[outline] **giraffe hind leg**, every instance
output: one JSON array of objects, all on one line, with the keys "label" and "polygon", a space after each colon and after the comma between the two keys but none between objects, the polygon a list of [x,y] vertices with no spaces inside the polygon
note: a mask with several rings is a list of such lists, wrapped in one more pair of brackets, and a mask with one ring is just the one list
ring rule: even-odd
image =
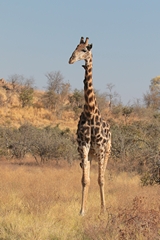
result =
[{"label": "giraffe hind leg", "polygon": [[89,151],[87,147],[83,146],[83,157],[81,165],[82,169],[82,181],[81,179],[82,187],[82,200],[80,214],[81,215],[83,216],[85,213],[87,200],[89,187],[90,185],[90,162],[88,158],[88,155]]},{"label": "giraffe hind leg", "polygon": [[[109,141],[108,144],[105,149],[104,154],[103,153],[99,159],[99,170],[98,183],[100,188],[101,204],[101,213],[104,213],[105,211],[105,193],[104,189],[105,181],[105,173],[108,161],[108,157],[109,159],[111,145]],[[104,158],[102,156],[103,154]]]},{"label": "giraffe hind leg", "polygon": [[105,171],[108,159],[109,158],[105,155],[105,151],[101,149],[101,151],[98,157],[98,182],[100,190],[101,206],[101,213],[105,212],[105,195],[104,191],[105,177]]}]

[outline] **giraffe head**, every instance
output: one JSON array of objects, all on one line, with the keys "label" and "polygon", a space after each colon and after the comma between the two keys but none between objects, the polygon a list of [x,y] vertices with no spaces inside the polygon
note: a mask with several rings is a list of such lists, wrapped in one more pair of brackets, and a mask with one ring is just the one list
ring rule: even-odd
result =
[{"label": "giraffe head", "polygon": [[69,60],[69,64],[72,64],[76,62],[76,61],[83,60],[87,60],[91,58],[92,54],[91,52],[92,44],[90,44],[88,43],[89,39],[90,38],[86,38],[85,42],[83,37],[81,37],[80,42],[72,54]]}]

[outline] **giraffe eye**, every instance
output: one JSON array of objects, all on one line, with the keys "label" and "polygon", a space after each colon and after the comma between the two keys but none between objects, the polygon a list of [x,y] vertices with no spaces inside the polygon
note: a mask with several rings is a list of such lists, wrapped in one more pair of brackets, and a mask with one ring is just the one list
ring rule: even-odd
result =
[{"label": "giraffe eye", "polygon": [[88,51],[86,49],[82,49],[83,53],[84,52]]}]

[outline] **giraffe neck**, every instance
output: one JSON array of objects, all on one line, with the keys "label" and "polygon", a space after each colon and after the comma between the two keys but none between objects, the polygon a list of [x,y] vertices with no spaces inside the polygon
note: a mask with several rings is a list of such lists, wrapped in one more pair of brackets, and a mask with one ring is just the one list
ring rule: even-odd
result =
[{"label": "giraffe neck", "polygon": [[92,78],[92,57],[89,59],[85,60],[85,65],[83,66],[85,70],[84,88],[84,97],[85,99],[84,112],[87,118],[91,119],[95,113],[96,112],[98,111],[95,95],[93,87]]}]

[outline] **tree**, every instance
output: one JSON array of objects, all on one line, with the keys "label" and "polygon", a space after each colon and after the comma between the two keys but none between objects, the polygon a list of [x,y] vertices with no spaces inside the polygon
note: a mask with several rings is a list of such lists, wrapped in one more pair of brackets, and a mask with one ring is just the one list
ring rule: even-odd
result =
[{"label": "tree", "polygon": [[73,110],[75,114],[74,119],[75,117],[75,121],[77,119],[82,111],[82,110],[84,103],[84,91],[82,90],[74,89],[73,93],[70,95],[69,95],[68,99],[69,97],[69,101]]},{"label": "tree", "polygon": [[16,104],[17,105],[19,106],[19,102],[20,103],[22,107],[29,106],[32,104],[33,98],[34,90],[33,86],[34,80],[33,78],[26,78],[22,75],[15,74],[10,76],[9,75],[8,82],[10,83],[5,84],[5,85],[7,100],[6,102],[11,104],[12,105]]},{"label": "tree", "polygon": [[97,91],[95,88],[95,94],[98,106],[101,112],[101,113],[106,109],[107,105],[107,93],[100,93],[98,89]]},{"label": "tree", "polygon": [[126,106],[122,108],[122,115],[123,115],[125,119],[125,123],[127,123],[127,119],[131,114],[133,112],[133,108],[128,106]]},{"label": "tree", "polygon": [[159,92],[160,95],[160,76],[158,76],[152,79],[151,80],[150,88],[151,92],[155,91]]},{"label": "tree", "polygon": [[56,72],[51,72],[46,74],[46,76],[48,80],[47,84],[48,84],[46,93],[44,94],[43,101],[45,106],[50,109],[56,111],[54,112],[59,113],[63,107],[64,104],[68,97],[68,95],[70,91],[70,84],[68,83],[64,83],[63,79],[64,79],[60,71],[54,71]]},{"label": "tree", "polygon": [[112,109],[113,104],[117,104],[116,103],[118,100],[120,98],[118,93],[117,92],[113,92],[114,85],[112,83],[108,83],[107,86],[107,95],[106,93],[108,100],[109,104],[108,104],[110,109]]},{"label": "tree", "polygon": [[20,86],[22,86],[25,80],[24,76],[22,75],[15,74],[10,76],[9,76],[8,80],[12,86],[12,89],[17,92],[19,90]]},{"label": "tree", "polygon": [[83,90],[74,89],[73,94],[69,96],[69,99],[70,103],[72,106],[73,107],[75,106],[79,108],[83,108],[82,107],[84,103],[84,94]]},{"label": "tree", "polygon": [[34,90],[32,86],[33,86],[33,83],[34,81],[31,77],[30,79],[26,79],[23,86],[21,86],[19,93],[19,99],[21,103],[22,107],[30,106],[33,102],[33,100]]},{"label": "tree", "polygon": [[152,79],[151,78],[151,83],[149,87],[149,91],[145,94],[144,95],[144,102],[147,107],[150,107],[157,110],[160,110],[160,76],[158,76],[156,77]]},{"label": "tree", "polygon": [[47,90],[50,91],[52,91],[56,93],[56,94],[60,94],[61,92],[62,87],[63,83],[63,81],[64,77],[62,75],[60,71],[58,71],[52,72],[54,71],[51,72],[46,74],[45,76],[47,77],[48,81],[48,86]]}]

